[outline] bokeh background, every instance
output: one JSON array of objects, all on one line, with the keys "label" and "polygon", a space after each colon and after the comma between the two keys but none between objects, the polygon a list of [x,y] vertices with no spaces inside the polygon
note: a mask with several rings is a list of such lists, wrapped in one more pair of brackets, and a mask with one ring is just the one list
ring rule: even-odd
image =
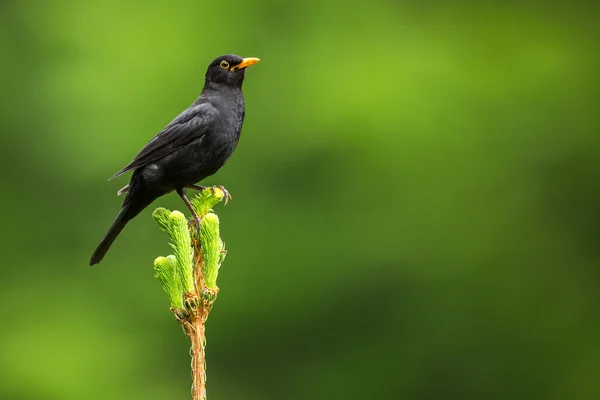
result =
[{"label": "bokeh background", "polygon": [[215,56],[231,52],[263,59],[246,73],[247,115],[240,145],[227,166],[204,183],[225,185],[235,198],[227,207],[217,207],[229,253],[219,276],[220,295],[208,323],[208,394],[216,399],[600,399],[600,175],[598,7],[582,2],[429,2],[375,0],[359,3],[326,0],[289,3],[261,0],[229,2],[91,1],[52,0],[33,2],[5,1],[0,5],[1,159],[0,398],[13,400],[182,399],[190,398],[189,347],[151,270],[154,257],[170,253],[166,238],[149,216],[155,206],[185,209],[177,195],[163,197],[130,224],[99,267],[88,267],[89,257],[123,202],[114,195],[128,178],[107,182],[152,136],[199,95],[206,66]]}]

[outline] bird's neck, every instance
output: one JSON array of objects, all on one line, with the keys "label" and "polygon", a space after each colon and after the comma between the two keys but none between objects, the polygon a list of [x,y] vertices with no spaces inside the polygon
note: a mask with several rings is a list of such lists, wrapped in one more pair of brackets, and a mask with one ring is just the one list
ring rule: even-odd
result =
[{"label": "bird's neck", "polygon": [[207,101],[211,103],[216,107],[222,111],[227,109],[236,110],[244,110],[244,100],[242,91],[240,87],[234,87],[211,82],[207,82],[199,98],[196,100],[195,104],[199,104]]},{"label": "bird's neck", "polygon": [[202,93],[209,93],[211,92],[216,93],[233,94],[238,95],[242,93],[241,87],[237,87],[214,82],[206,80]]}]

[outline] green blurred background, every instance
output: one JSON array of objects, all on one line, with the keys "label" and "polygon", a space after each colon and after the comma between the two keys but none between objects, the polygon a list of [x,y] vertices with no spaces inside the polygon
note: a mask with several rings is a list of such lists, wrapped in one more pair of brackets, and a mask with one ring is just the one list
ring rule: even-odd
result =
[{"label": "green blurred background", "polygon": [[309,0],[296,4],[262,0],[228,2],[86,1],[53,0],[33,2],[4,1],[0,6],[0,121],[2,229],[0,295],[0,399],[185,399],[190,397],[189,346],[152,271],[153,258],[170,253],[166,240],[149,215],[156,206],[185,209],[177,195],[163,197],[130,224],[99,267],[88,267],[89,257],[123,202],[114,194],[128,179],[105,180],[127,163],[150,138],[198,96],[208,62],[226,52],[263,59],[246,73],[247,116],[240,146],[225,168],[204,183],[225,185],[235,199],[217,210],[229,253],[219,275],[220,296],[208,322],[208,398],[214,399],[600,399],[600,175],[598,7],[572,2],[513,2],[371,1],[359,3]]}]

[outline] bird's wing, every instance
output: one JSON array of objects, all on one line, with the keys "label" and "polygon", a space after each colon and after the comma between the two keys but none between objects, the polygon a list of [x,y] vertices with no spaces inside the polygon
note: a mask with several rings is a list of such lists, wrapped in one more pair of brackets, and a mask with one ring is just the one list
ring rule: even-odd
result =
[{"label": "bird's wing", "polygon": [[133,161],[112,176],[109,180],[113,179],[127,172],[146,166],[155,162],[169,154],[183,147],[189,143],[204,136],[208,128],[217,116],[219,111],[209,103],[203,103],[191,107],[185,110],[160,132],[150,140],[134,159]]}]

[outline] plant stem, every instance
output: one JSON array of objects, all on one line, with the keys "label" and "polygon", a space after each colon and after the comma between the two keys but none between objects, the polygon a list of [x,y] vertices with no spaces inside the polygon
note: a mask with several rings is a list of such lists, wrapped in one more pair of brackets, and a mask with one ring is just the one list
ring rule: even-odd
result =
[{"label": "plant stem", "polygon": [[192,323],[186,330],[190,338],[191,342],[192,372],[193,378],[192,390],[193,400],[206,400],[206,369],[205,346],[206,342],[205,331],[205,323],[208,316],[208,310],[201,305],[198,309],[196,314],[192,317]]},{"label": "plant stem", "polygon": [[[215,291],[206,287],[206,278],[204,268],[204,259],[202,251],[202,247],[199,240],[193,238],[192,245],[194,252],[194,278],[195,293],[190,294],[188,297],[191,301],[192,306],[186,326],[186,332],[190,338],[191,344],[192,372],[193,381],[192,388],[193,400],[206,400],[206,361],[205,348],[206,344],[205,325],[210,311],[216,295]],[[195,232],[191,232],[192,236]]]}]

